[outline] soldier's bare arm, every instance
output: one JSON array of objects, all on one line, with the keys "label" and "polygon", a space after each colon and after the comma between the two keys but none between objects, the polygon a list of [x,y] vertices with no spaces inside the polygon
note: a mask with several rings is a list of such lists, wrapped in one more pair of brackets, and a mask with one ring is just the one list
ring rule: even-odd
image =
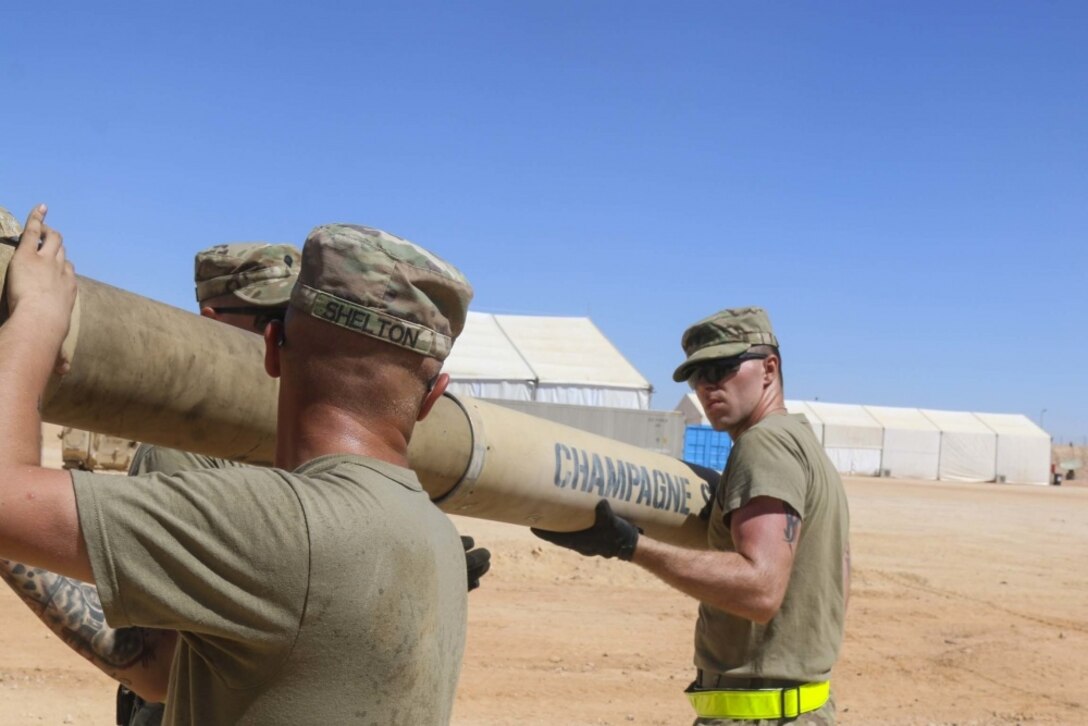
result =
[{"label": "soldier's bare arm", "polygon": [[[148,657],[146,646],[135,647],[106,632],[93,629],[103,621],[96,590],[86,584],[94,578],[79,523],[71,477],[65,472],[41,468],[40,400],[52,370],[65,371],[58,354],[67,331],[76,292],[75,272],[66,260],[61,236],[45,224],[45,205],[32,210],[8,269],[7,284],[9,317],[0,328],[0,379],[7,383],[0,388],[0,556],[10,559],[4,577],[36,612],[66,636],[86,638],[85,653],[110,654],[115,668],[120,653],[128,651],[128,658]],[[17,565],[11,561],[27,562],[33,566]],[[121,639],[145,637],[137,633]]]},{"label": "soldier's bare arm", "polygon": [[779,611],[788,584],[802,522],[796,512],[782,501],[767,497],[757,497],[732,513],[730,530],[736,547],[736,552],[691,550],[640,537],[632,560],[674,587],[699,600],[732,614],[765,624]]},{"label": "soldier's bare arm", "polygon": [[0,389],[0,556],[25,562],[83,580],[91,579],[90,565],[80,531],[71,477],[65,472],[41,468],[40,400],[50,375],[57,366],[61,343],[66,334],[76,291],[74,270],[66,260],[60,235],[44,224],[44,204],[32,212],[8,269],[6,284],[10,315],[0,328],[0,379],[6,383]]},{"label": "soldier's bare arm", "polygon": [[157,701],[163,698],[177,635],[175,631],[133,627],[116,629],[107,626],[97,591],[93,585],[37,568],[0,559],[0,575],[38,617],[69,646],[105,673],[125,685],[146,700]]}]

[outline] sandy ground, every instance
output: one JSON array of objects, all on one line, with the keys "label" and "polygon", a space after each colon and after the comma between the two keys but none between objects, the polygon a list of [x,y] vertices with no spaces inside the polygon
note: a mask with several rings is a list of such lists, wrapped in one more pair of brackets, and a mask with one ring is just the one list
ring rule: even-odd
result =
[{"label": "sandy ground", "polygon": [[[854,581],[845,646],[834,677],[841,724],[1088,724],[1088,487],[1042,487],[856,479],[846,481],[852,512]],[[453,723],[463,726],[515,724],[688,724],[692,716],[681,692],[691,677],[691,636],[696,604],[628,564],[584,559],[541,543],[520,527],[457,518],[459,528],[493,550],[493,570],[471,596],[468,644]],[[4,590],[0,602],[0,724],[112,724],[114,690],[110,682],[49,634],[14,595]]]}]

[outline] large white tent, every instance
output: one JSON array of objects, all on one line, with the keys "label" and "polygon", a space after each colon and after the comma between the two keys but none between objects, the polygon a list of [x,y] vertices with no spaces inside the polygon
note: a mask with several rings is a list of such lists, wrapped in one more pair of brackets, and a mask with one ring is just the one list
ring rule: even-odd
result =
[{"label": "large white tent", "polygon": [[493,315],[469,312],[464,330],[456,342],[442,369],[452,377],[450,390],[477,398],[528,401],[533,400],[536,374],[509,339]]},{"label": "large white tent", "polygon": [[1050,436],[1024,415],[977,413],[977,417],[997,435],[997,448],[995,462],[995,480],[1013,483],[1048,483],[1051,443]]},{"label": "large white tent", "polygon": [[942,480],[967,481],[995,481],[996,475],[997,435],[980,419],[970,412],[946,411],[923,409],[922,413],[941,431],[941,441],[938,476]]},{"label": "large white tent", "polygon": [[789,413],[803,416],[812,430],[817,440],[822,443],[823,439],[823,423],[819,418],[805,402],[793,400],[786,400],[785,404]]},{"label": "large white tent", "polygon": [[883,427],[883,439],[881,463],[881,475],[886,476],[934,480],[938,479],[941,433],[935,424],[924,416],[919,409],[876,406],[865,406],[866,411]]},{"label": "large white tent", "polygon": [[840,404],[812,401],[804,403],[822,423],[822,443],[829,457],[839,472],[854,475],[875,476],[880,474],[884,429],[861,405]]},{"label": "large white tent", "polygon": [[464,328],[443,368],[452,378],[451,391],[481,398],[558,403],[602,407],[646,410],[650,408],[652,386],[588,318],[502,315],[469,312]]},{"label": "large white tent", "polygon": [[[804,415],[835,466],[841,473],[931,480],[976,481],[1041,484],[1049,484],[1050,436],[1023,415],[985,413],[839,404],[816,401],[786,400],[789,413]],[[704,425],[708,422],[694,393],[685,396],[676,407],[689,425]]]}]

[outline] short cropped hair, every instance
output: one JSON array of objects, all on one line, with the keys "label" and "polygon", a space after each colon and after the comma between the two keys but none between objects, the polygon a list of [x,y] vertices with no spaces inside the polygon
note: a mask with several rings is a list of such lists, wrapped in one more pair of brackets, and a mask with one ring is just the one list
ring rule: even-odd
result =
[{"label": "short cropped hair", "polygon": [[779,382],[780,386],[784,388],[784,382],[782,360],[781,354],[777,346],[760,344],[751,346],[748,352],[766,355],[773,355],[779,360],[778,373]]}]

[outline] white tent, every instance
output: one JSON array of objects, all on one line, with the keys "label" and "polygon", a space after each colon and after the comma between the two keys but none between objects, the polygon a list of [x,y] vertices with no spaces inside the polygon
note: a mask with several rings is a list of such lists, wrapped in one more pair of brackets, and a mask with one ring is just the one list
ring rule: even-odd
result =
[{"label": "white tent", "polygon": [[865,406],[866,411],[883,427],[883,440],[881,466],[881,474],[885,476],[931,480],[938,479],[941,431],[917,409],[874,406]]},{"label": "white tent", "polygon": [[818,418],[823,426],[822,443],[829,457],[839,472],[852,475],[873,476],[879,475],[881,467],[881,454],[883,443],[883,428],[861,405],[840,404],[812,401],[805,404]]},{"label": "white tent", "polygon": [[790,414],[803,415],[813,432],[818,442],[823,442],[823,423],[820,419],[805,402],[792,400],[786,400],[785,403],[787,410]]},{"label": "white tent", "polygon": [[1051,449],[1050,436],[1023,415],[1008,414],[975,413],[977,417],[997,434],[995,480],[1012,483],[1048,484]]},{"label": "white tent", "polygon": [[451,391],[478,397],[646,410],[650,407],[652,386],[622,355],[588,318],[497,315],[469,312],[465,328],[443,368],[452,378]]},{"label": "white tent", "polygon": [[709,426],[710,424],[695,393],[691,392],[686,394],[677,405],[674,410],[679,411],[682,415],[686,425],[696,425]]},{"label": "white tent", "polygon": [[469,312],[466,320],[466,324],[443,368],[453,379],[449,390],[474,397],[507,400],[532,401],[533,397],[536,374],[503,331],[493,315]]},{"label": "white tent", "polygon": [[[804,416],[835,466],[841,473],[930,480],[979,481],[1048,484],[1051,442],[1049,435],[1024,416],[1017,414],[992,414],[891,407],[838,404],[815,401],[785,400],[789,413]],[[709,425],[695,394],[688,393],[676,407],[688,425]]]},{"label": "white tent", "polygon": [[994,481],[996,473],[997,434],[980,419],[970,412],[946,411],[923,409],[922,413],[941,431],[941,441],[938,472],[938,479],[960,481]]}]

